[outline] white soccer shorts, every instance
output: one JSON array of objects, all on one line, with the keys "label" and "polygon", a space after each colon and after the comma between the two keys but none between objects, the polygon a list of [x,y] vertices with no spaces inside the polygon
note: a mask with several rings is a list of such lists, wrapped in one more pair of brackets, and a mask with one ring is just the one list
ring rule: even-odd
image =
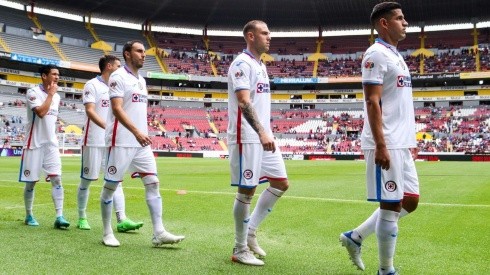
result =
[{"label": "white soccer shorts", "polygon": [[104,177],[105,181],[118,182],[122,182],[125,172],[128,171],[132,174],[137,173],[141,175],[148,174],[157,175],[157,170],[155,158],[149,145],[145,147],[110,147],[108,151],[108,157]]},{"label": "white soccer shorts", "polygon": [[400,202],[404,196],[419,196],[419,187],[418,176],[412,156],[409,149],[389,149],[390,159],[390,170],[382,170],[375,162],[374,150],[364,150],[364,154],[366,163],[366,175],[367,195],[368,201],[389,202]]},{"label": "white soccer shorts", "polygon": [[246,188],[255,188],[258,184],[267,182],[271,179],[278,180],[286,180],[287,176],[285,164],[278,146],[273,154],[271,151],[264,151],[262,145],[259,143],[252,143],[250,144],[233,144],[229,145],[229,156],[231,176],[231,185]]},{"label": "white soccer shorts", "polygon": [[41,170],[43,170],[47,178],[51,176],[57,175],[61,175],[61,161],[60,157],[59,148],[56,146],[50,144],[48,145],[44,145],[41,147],[33,149],[23,149],[20,168],[19,182],[36,182],[40,180]]},{"label": "white soccer shorts", "polygon": [[82,161],[81,166],[80,177],[87,180],[94,181],[98,179],[102,166],[105,162],[105,156],[107,152],[107,147],[82,146]]}]

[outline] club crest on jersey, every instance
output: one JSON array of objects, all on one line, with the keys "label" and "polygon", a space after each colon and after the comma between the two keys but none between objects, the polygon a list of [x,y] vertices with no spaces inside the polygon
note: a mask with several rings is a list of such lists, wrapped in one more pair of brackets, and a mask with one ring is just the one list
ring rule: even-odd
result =
[{"label": "club crest on jersey", "polygon": [[145,95],[134,93],[132,95],[132,102],[138,102],[147,103],[147,96]]},{"label": "club crest on jersey", "polygon": [[385,188],[388,192],[392,192],[396,191],[397,187],[397,184],[393,181],[387,181],[385,184]]},{"label": "club crest on jersey", "polygon": [[111,166],[107,168],[109,169],[107,170],[109,174],[113,175],[117,172],[117,168],[115,166]]},{"label": "club crest on jersey", "polygon": [[364,68],[366,69],[370,69],[374,68],[374,63],[373,61],[367,60],[364,64]]},{"label": "club crest on jersey", "polygon": [[405,70],[406,69],[404,63],[405,62],[399,61],[398,60],[397,66],[398,66],[403,70]]},{"label": "club crest on jersey", "polygon": [[102,100],[101,102],[101,106],[104,107],[109,107],[109,102],[111,101],[107,100]]},{"label": "club crest on jersey", "polygon": [[257,83],[256,90],[257,93],[270,93],[270,90],[269,83]]},{"label": "club crest on jersey", "polygon": [[246,179],[251,179],[253,176],[253,172],[249,169],[245,170],[243,173],[243,177]]},{"label": "club crest on jersey", "polygon": [[402,75],[397,77],[397,87],[412,87],[411,78],[410,76],[404,76]]}]

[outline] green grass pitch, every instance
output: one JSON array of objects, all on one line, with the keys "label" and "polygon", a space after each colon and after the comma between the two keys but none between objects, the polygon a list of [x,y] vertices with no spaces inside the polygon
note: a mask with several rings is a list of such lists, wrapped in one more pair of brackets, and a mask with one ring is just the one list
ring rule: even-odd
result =
[{"label": "green grass pitch", "polygon": [[[259,242],[268,254],[265,267],[252,267],[232,263],[230,259],[233,246],[233,228],[232,207],[236,190],[229,185],[228,161],[219,159],[193,159],[157,158],[164,208],[164,224],[169,231],[186,235],[186,240],[178,245],[154,249],[151,245],[152,228],[141,181],[128,179],[124,181],[127,214],[131,219],[145,221],[144,227],[133,233],[115,233],[122,245],[117,248],[104,247],[100,242],[102,233],[99,202],[101,180],[92,184],[87,216],[93,230],[83,231],[74,228],[77,218],[76,192],[79,179],[79,157],[63,157],[63,182],[65,189],[65,216],[73,225],[67,230],[53,230],[54,212],[49,183],[37,184],[34,213],[41,226],[29,227],[24,225],[23,184],[17,182],[20,159],[2,157],[0,161],[0,274],[252,274],[375,274],[377,269],[377,248],[374,234],[364,242],[363,255],[366,271],[358,271],[352,266],[345,250],[338,242],[339,234],[358,225],[376,208],[376,204],[365,201],[364,163],[352,161],[286,161],[291,187],[259,229]],[[400,221],[395,264],[401,274],[486,274],[490,267],[490,163],[452,162],[417,162],[421,187],[421,202],[417,211]],[[188,194],[178,195],[177,190],[186,190]],[[260,186],[253,202],[264,187]]]}]

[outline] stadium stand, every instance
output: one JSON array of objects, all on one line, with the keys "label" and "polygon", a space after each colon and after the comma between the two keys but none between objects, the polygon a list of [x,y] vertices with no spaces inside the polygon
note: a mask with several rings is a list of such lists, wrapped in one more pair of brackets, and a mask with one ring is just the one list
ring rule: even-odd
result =
[{"label": "stadium stand", "polygon": [[[312,152],[360,152],[359,135],[362,129],[362,111],[349,108],[340,108],[336,110],[295,110],[273,109],[271,124],[279,145],[283,151],[299,153]],[[198,151],[205,150],[223,150],[218,141],[225,139],[228,119],[225,108],[194,108],[185,103],[175,103],[182,106],[148,107],[148,121],[154,142],[153,149]],[[471,107],[425,107],[416,109],[417,129],[421,134],[418,146],[425,152],[489,152],[489,139],[490,111],[487,105]],[[214,75],[211,64],[217,66],[217,76],[226,76],[228,68],[235,55],[243,50],[243,37],[208,37],[209,49],[201,36],[181,34],[154,33],[159,47],[165,49],[163,59],[172,73],[206,76]],[[426,46],[436,54],[425,59],[424,72],[429,73],[475,71],[475,55],[469,30],[427,32]],[[317,72],[319,77],[335,77],[360,76],[360,57],[369,44],[368,36],[347,36],[343,37],[325,37],[321,52],[327,56],[328,60],[320,60]],[[316,47],[316,38],[273,38],[274,43],[269,54],[276,60],[266,62],[271,78],[278,77],[313,77],[314,62],[307,61],[307,55],[313,52]],[[36,39],[34,24],[24,11],[2,8],[0,12],[0,22],[5,24],[0,36],[15,53],[54,59],[59,59],[58,54],[46,40]],[[83,23],[42,15],[37,16],[45,29],[60,36],[60,47],[70,61],[96,65],[103,51],[89,47],[94,40]],[[16,87],[0,86],[0,113],[2,120],[2,138],[18,143],[24,134],[23,123],[26,118],[23,94],[19,94]],[[126,41],[132,39],[146,40],[141,31],[93,24],[94,28],[100,38],[115,47],[111,53],[122,59],[121,48]],[[83,106],[78,102],[66,99],[60,111],[60,131],[70,124],[82,128],[85,120]],[[417,34],[410,34],[400,48],[412,73],[419,73],[420,58],[409,55],[421,45]],[[482,30],[480,57],[481,71],[487,71],[490,63],[488,30]],[[163,71],[154,56],[147,55],[142,73]],[[67,139],[68,144],[79,144],[74,135]],[[219,55],[219,60],[208,53],[207,49]]]}]

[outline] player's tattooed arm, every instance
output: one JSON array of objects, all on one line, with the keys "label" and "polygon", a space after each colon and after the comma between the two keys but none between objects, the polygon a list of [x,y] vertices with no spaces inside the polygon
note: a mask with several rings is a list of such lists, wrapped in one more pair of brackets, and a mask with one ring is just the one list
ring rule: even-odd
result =
[{"label": "player's tattooed arm", "polygon": [[253,108],[251,102],[243,102],[239,104],[241,110],[244,117],[250,125],[254,130],[256,132],[260,135],[264,130],[263,126],[260,123],[257,114]]}]

